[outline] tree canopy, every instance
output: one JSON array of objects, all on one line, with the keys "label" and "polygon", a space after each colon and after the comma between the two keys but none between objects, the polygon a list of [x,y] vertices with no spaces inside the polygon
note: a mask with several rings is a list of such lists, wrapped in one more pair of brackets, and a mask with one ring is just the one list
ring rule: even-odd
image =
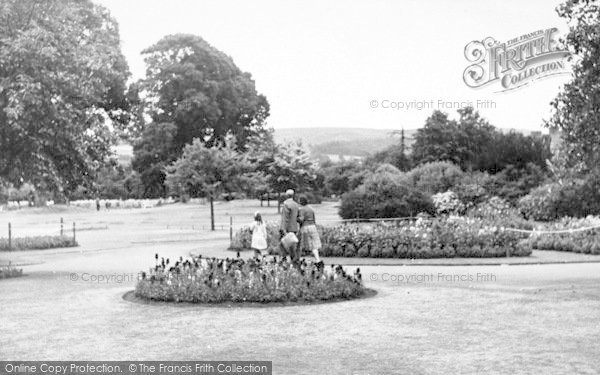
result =
[{"label": "tree canopy", "polygon": [[128,66],[121,52],[118,25],[105,8],[88,0],[48,0],[43,2],[34,0],[3,0],[0,4],[0,125],[0,173],[8,183],[18,186],[30,182],[37,190],[57,192],[72,192],[79,184],[91,184],[99,167],[108,160],[115,135],[114,130],[128,123],[127,108],[126,81],[129,75]]},{"label": "tree canopy", "polygon": [[164,167],[178,158],[184,147],[196,140],[209,146],[221,146],[228,137],[235,136],[237,147],[243,147],[249,138],[264,132],[265,121],[269,114],[269,105],[265,97],[257,93],[254,82],[250,74],[240,70],[229,56],[210,45],[199,36],[184,34],[168,35],[142,52],[147,66],[146,76],[138,85],[146,114],[149,120],[134,147],[134,163],[136,170],[142,174],[146,195],[155,196],[164,194]]},{"label": "tree canopy", "polygon": [[565,41],[567,46],[572,54],[573,70],[573,77],[571,82],[567,83],[552,103],[554,110],[552,118],[547,122],[547,126],[559,129],[566,144],[565,151],[570,162],[570,167],[579,164],[578,169],[584,169],[596,168],[600,163],[600,63],[600,5],[596,2],[585,0],[569,0],[557,8],[558,15],[567,19],[570,29]]},{"label": "tree canopy", "polygon": [[149,114],[154,122],[173,122],[177,129],[174,139],[176,151],[196,138],[210,145],[222,143],[228,135],[235,135],[238,145],[242,146],[250,135],[260,131],[269,113],[269,106],[265,97],[257,93],[254,82],[250,74],[240,70],[229,56],[213,47],[199,36],[184,34],[168,35],[142,52],[147,66],[147,75],[140,85],[145,93]]},{"label": "tree canopy", "polygon": [[419,164],[436,161],[449,161],[458,165],[464,170],[476,170],[497,173],[510,165],[520,168],[525,168],[528,163],[534,163],[542,168],[546,168],[546,160],[550,157],[549,138],[545,136],[524,135],[516,132],[503,133],[491,125],[469,106],[458,110],[459,120],[451,120],[447,114],[439,111],[434,111],[427,120],[423,128],[418,129],[412,149],[412,156],[415,164]]}]

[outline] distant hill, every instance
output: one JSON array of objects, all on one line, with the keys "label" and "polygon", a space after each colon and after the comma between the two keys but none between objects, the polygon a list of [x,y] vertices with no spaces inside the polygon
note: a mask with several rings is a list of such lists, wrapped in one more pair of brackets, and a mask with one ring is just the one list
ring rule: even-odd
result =
[{"label": "distant hill", "polygon": [[[393,135],[398,129],[343,128],[283,128],[281,129],[275,129],[274,135],[276,142],[293,141],[300,140],[310,149],[314,156],[323,155],[338,155],[358,157],[366,157],[384,149],[393,144],[399,142],[399,135]],[[412,137],[414,130],[405,130],[406,144],[411,144]]]},{"label": "distant hill", "polygon": [[[340,128],[321,127],[320,128],[287,128],[275,129],[274,136],[276,142],[295,141],[299,140],[308,147],[314,157],[328,156],[332,161],[338,160],[340,155],[347,159],[361,159],[373,154],[399,142],[400,135],[393,134],[400,129]],[[114,148],[121,164],[130,164],[132,156],[132,147],[128,144],[122,143]],[[406,129],[405,134],[407,151],[409,152],[417,129]],[[515,131],[528,135],[541,134],[541,132],[522,129],[498,129],[504,132]]]}]

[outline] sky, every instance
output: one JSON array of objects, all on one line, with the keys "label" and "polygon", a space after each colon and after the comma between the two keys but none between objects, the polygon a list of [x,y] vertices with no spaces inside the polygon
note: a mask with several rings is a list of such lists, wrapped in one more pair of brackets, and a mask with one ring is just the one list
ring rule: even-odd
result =
[{"label": "sky", "polygon": [[497,127],[542,130],[543,120],[549,118],[551,111],[550,102],[570,78],[569,74],[556,75],[532,83],[519,89],[498,93],[499,86],[475,89],[468,87],[463,80],[463,72],[469,64],[464,55],[465,46],[472,41],[492,37],[502,42],[537,30],[557,27],[561,36],[569,30],[566,23],[554,10],[559,0],[512,0],[492,1],[470,0],[439,1],[407,0],[255,0],[96,0],[109,9],[119,24],[123,51],[129,63],[133,79],[144,78],[145,66],[140,52],[168,34],[187,33],[199,35],[216,48],[228,54],[241,69],[252,74],[257,90],[266,96],[271,106],[268,124],[275,128],[306,127],[344,127],[393,129],[422,127],[433,109],[440,109],[455,117],[457,109],[470,102],[474,104],[482,115]]}]

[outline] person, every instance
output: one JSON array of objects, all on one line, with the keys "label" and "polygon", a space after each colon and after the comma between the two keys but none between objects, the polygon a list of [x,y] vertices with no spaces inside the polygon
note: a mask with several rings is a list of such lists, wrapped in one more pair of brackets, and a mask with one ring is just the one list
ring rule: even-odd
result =
[{"label": "person", "polygon": [[[293,233],[297,237],[299,231],[298,216],[298,205],[294,200],[294,190],[288,189],[286,192],[286,199],[283,203],[281,211],[280,235],[281,239],[289,233]],[[285,246],[279,246],[283,251],[283,256],[289,255],[292,262],[295,262],[299,260],[298,248],[297,243],[286,250]]]},{"label": "person", "polygon": [[302,195],[299,197],[300,209],[299,207],[298,221],[301,225],[300,230],[300,251],[305,250],[311,251],[317,263],[320,263],[319,251],[322,246],[317,228],[314,210],[308,205],[308,200],[306,196]]},{"label": "person", "polygon": [[255,253],[256,258],[266,255],[266,251],[268,247],[267,240],[267,231],[265,223],[263,221],[260,213],[256,212],[254,216],[254,221],[251,226],[252,237],[251,246]]}]

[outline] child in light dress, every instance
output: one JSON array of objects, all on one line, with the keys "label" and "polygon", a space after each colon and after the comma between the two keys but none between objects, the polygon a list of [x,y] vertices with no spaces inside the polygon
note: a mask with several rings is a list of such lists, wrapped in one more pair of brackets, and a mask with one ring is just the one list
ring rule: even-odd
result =
[{"label": "child in light dress", "polygon": [[255,251],[255,256],[258,258],[262,256],[266,255],[266,251],[268,247],[267,238],[267,232],[266,225],[263,221],[260,213],[256,212],[254,216],[254,221],[250,227],[252,234],[251,248]]}]

